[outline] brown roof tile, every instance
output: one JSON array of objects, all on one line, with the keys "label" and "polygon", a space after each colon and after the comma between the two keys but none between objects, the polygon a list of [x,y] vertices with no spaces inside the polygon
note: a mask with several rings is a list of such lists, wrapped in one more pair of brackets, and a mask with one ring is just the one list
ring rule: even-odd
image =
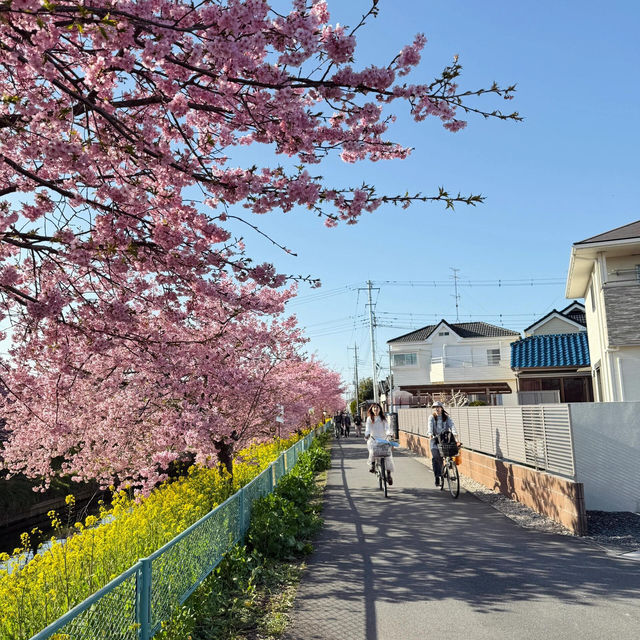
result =
[{"label": "brown roof tile", "polygon": [[495,337],[520,336],[519,332],[517,332],[483,322],[450,323],[443,320],[437,324],[426,326],[420,329],[387,341],[387,343],[402,342],[416,342],[425,340],[432,334],[435,329],[443,323],[450,327],[456,334],[462,338]]},{"label": "brown roof tile", "polygon": [[592,237],[573,244],[578,245],[605,242],[628,239],[640,238],[640,221],[636,221]]}]

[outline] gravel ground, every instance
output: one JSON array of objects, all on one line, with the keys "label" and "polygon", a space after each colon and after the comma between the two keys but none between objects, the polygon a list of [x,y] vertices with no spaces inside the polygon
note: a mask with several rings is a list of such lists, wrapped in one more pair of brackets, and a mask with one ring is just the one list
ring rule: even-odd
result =
[{"label": "gravel ground", "polygon": [[[613,555],[618,555],[635,552],[640,552],[640,514],[629,512],[615,512],[587,511],[589,533],[581,539],[594,543]],[[551,519],[541,515],[529,508],[500,494],[495,493],[483,485],[461,475],[461,485],[479,499],[487,503],[523,527],[564,535],[574,535],[568,529]]]}]

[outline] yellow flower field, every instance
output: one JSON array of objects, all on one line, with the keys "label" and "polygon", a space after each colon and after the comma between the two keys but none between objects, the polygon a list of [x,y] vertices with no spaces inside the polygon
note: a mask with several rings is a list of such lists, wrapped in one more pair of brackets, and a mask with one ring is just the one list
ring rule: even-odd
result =
[{"label": "yellow flower field", "polygon": [[[27,639],[42,629],[136,563],[140,558],[147,557],[201,518],[260,473],[284,451],[300,438],[296,436],[289,439],[253,446],[238,453],[234,467],[233,484],[225,471],[193,466],[185,477],[164,484],[144,498],[131,498],[123,491],[116,493],[109,509],[102,507],[99,516],[90,516],[74,525],[75,533],[64,543],[53,539],[50,547],[26,563],[29,541],[28,533],[22,536],[23,549],[17,550],[26,564],[20,569],[10,572],[0,569],[0,640]],[[55,525],[62,525],[52,511],[50,515]],[[7,554],[0,554],[0,562],[8,560]],[[68,504],[73,502],[73,496],[68,496]]]}]

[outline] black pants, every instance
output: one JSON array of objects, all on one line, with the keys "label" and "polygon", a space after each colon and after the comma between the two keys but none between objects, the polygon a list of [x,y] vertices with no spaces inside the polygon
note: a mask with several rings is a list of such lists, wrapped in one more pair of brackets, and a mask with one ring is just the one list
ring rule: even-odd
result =
[{"label": "black pants", "polygon": [[442,464],[443,460],[439,450],[437,447],[431,447],[432,461],[432,466],[435,477],[438,478],[441,476],[442,470]]}]

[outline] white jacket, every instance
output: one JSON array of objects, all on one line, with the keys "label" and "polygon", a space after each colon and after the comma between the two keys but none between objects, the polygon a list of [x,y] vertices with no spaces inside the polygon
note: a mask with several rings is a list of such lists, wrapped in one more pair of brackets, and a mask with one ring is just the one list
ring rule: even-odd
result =
[{"label": "white jacket", "polygon": [[[376,438],[380,438],[385,439],[393,435],[393,431],[389,421],[382,421],[378,416],[372,424],[370,417],[367,417],[365,431],[365,436],[373,436],[367,439],[367,446],[369,454],[368,459],[368,463],[371,464],[374,462],[373,451],[373,446]],[[386,470],[392,473],[395,469],[393,458],[393,448],[391,448],[390,455],[389,457],[385,458]]]},{"label": "white jacket", "polygon": [[389,421],[382,421],[380,417],[375,417],[375,422],[371,423],[371,418],[367,417],[364,436],[370,435],[374,438],[380,438],[385,439],[388,437],[393,435],[393,431]]}]

